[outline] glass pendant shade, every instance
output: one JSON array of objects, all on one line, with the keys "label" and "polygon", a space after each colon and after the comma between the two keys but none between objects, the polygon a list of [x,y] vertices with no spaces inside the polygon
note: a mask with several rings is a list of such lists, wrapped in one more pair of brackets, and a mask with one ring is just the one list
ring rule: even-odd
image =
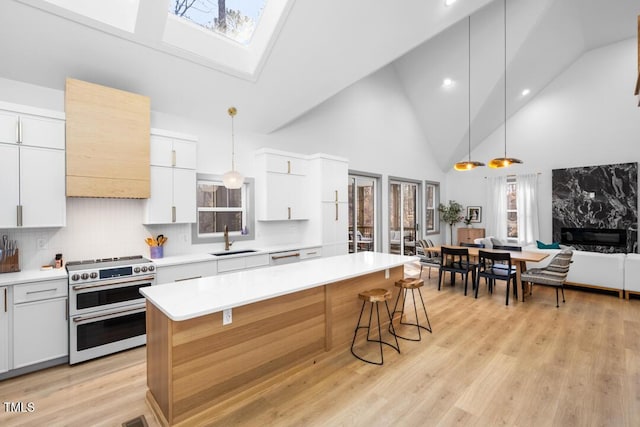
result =
[{"label": "glass pendant shade", "polygon": [[468,78],[469,82],[468,87],[468,157],[467,161],[459,162],[454,165],[454,170],[459,171],[466,171],[474,169],[481,166],[485,166],[484,163],[477,161],[472,161],[470,156],[471,150],[471,18],[469,15],[468,22],[468,69],[469,67]]},{"label": "glass pendant shade", "polygon": [[226,172],[223,176],[223,183],[226,188],[231,189],[238,189],[242,187],[244,179],[242,175],[238,171],[233,170]]},{"label": "glass pendant shade", "polygon": [[237,113],[237,109],[235,107],[231,107],[228,109],[228,113],[231,118],[231,140],[232,144],[231,165],[231,170],[227,172],[223,175],[223,183],[226,188],[231,189],[237,189],[241,188],[243,184],[244,178],[239,172],[235,170],[235,165],[234,158],[235,154],[234,147],[234,118]]}]

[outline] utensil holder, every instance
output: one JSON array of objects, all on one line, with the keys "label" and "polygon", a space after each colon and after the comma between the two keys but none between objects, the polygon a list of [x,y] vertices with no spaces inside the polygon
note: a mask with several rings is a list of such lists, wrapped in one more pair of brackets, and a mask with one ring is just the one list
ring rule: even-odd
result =
[{"label": "utensil holder", "polygon": [[163,246],[150,246],[150,258],[154,259],[163,258]]},{"label": "utensil holder", "polygon": [[0,257],[0,273],[5,273],[18,272],[20,271],[19,262],[19,249],[11,250],[10,249],[9,253],[4,253],[8,251],[2,251],[2,257]]}]

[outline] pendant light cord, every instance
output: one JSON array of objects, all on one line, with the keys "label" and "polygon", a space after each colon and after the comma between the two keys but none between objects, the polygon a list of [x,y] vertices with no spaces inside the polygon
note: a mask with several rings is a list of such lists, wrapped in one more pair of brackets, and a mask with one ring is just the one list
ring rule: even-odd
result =
[{"label": "pendant light cord", "polygon": [[504,158],[507,158],[507,29],[506,4],[506,0],[504,0]]},{"label": "pendant light cord", "polygon": [[235,154],[234,135],[234,115],[231,116],[232,138],[232,156],[231,158],[232,162],[232,166],[231,170],[234,171],[235,169],[235,165],[234,158]]},{"label": "pendant light cord", "polygon": [[468,161],[471,162],[470,152],[471,150],[471,15],[469,15],[468,20],[468,125]]}]

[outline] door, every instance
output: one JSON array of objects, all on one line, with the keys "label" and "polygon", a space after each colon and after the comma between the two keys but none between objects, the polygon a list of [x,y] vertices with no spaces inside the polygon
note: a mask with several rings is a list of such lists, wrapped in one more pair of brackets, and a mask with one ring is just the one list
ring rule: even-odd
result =
[{"label": "door", "polygon": [[373,177],[350,175],[349,178],[349,253],[364,251],[375,251],[377,246],[377,223],[378,219],[377,204],[377,187],[378,179]]},{"label": "door", "polygon": [[419,199],[421,190],[419,183],[395,180],[391,180],[389,186],[389,252],[398,254],[413,255],[417,252],[415,249],[419,226],[418,221],[419,216],[418,207],[421,204]]},{"label": "door", "polygon": [[0,228],[8,228],[17,226],[17,207],[19,204],[19,152],[18,145],[0,144],[0,168],[2,179],[2,184],[0,187],[0,218]]},{"label": "door", "polygon": [[23,208],[22,213],[23,217],[22,222],[23,227],[57,227],[66,225],[65,169],[65,151],[23,146],[20,150],[20,198]]}]

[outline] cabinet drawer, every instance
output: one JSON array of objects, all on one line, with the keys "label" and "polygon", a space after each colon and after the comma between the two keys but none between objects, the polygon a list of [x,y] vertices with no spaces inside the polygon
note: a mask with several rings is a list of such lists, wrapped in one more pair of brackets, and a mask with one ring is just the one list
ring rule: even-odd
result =
[{"label": "cabinet drawer", "polygon": [[65,279],[54,280],[17,285],[14,286],[14,301],[13,299],[14,304],[61,297],[66,297],[68,294],[68,281]]},{"label": "cabinet drawer", "polygon": [[257,267],[268,266],[269,264],[269,254],[262,254],[260,255],[250,256],[246,257],[246,262],[245,267],[248,268],[253,268]]},{"label": "cabinet drawer", "polygon": [[301,250],[300,251],[300,260],[314,258],[318,257],[322,257],[322,248],[320,247],[316,247],[312,248],[309,248]]},{"label": "cabinet drawer", "polygon": [[164,267],[158,267],[157,272],[156,281],[158,285],[163,284],[182,281],[197,278],[212,276],[217,275],[217,261],[198,262]]},{"label": "cabinet drawer", "polygon": [[237,258],[233,258],[221,260],[218,261],[218,267],[217,272],[225,272],[244,269],[246,264],[244,256]]}]

